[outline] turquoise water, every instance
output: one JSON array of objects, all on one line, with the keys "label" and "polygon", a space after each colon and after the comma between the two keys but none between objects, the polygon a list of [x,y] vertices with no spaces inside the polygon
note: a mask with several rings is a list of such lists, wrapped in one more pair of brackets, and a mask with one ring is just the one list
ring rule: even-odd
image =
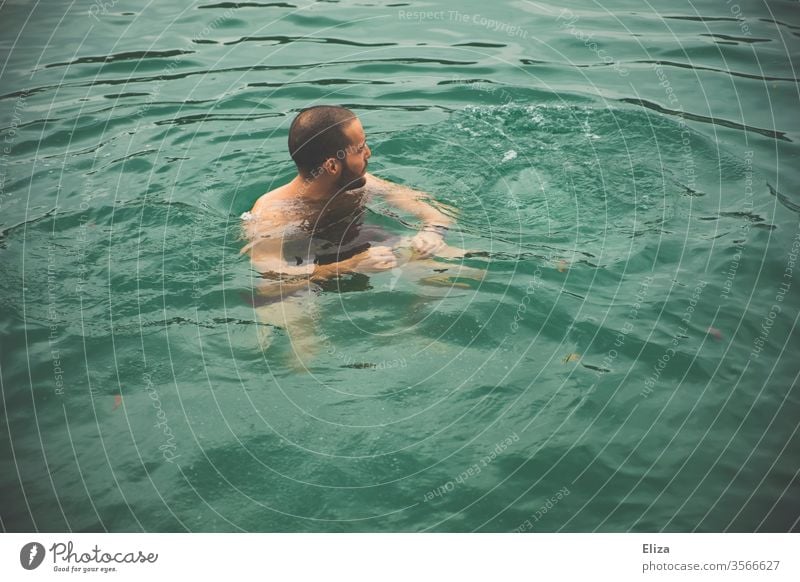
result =
[{"label": "turquoise water", "polygon": [[[800,241],[798,82],[793,59],[800,47],[798,2],[608,2],[431,4],[346,2],[139,3],[3,3],[1,12],[0,159],[0,302],[2,306],[0,518],[5,531],[783,531],[799,529],[798,248]],[[284,330],[266,351],[258,347],[258,319],[250,300],[255,275],[241,255],[239,216],[261,194],[293,177],[285,143],[288,125],[299,109],[317,103],[343,104],[360,115],[373,153],[369,169],[380,176],[420,188],[460,213],[448,242],[474,251],[462,264],[487,271],[484,280],[431,288],[401,272],[355,277],[317,296],[317,334],[325,344],[304,370],[287,364],[293,345]],[[414,233],[415,223],[378,205],[368,220],[400,234]]]}]

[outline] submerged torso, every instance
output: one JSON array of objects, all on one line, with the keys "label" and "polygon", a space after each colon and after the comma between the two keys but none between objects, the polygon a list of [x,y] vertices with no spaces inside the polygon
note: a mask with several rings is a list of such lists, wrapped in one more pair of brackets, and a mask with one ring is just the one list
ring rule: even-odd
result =
[{"label": "submerged torso", "polygon": [[[274,237],[281,239],[283,259],[291,265],[301,265],[309,263],[326,264],[344,260],[369,248],[370,243],[386,239],[389,234],[364,225],[369,196],[365,188],[341,192],[325,202],[313,202],[291,197],[288,193],[276,191],[276,195],[270,202],[271,211],[280,213],[283,225],[275,227],[268,222],[258,222],[251,236]],[[257,213],[249,214],[244,218],[258,221]]]}]

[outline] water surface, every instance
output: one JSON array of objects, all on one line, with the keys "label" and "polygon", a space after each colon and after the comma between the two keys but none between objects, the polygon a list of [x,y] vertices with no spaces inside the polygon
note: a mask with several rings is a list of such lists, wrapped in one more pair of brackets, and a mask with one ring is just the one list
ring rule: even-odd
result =
[{"label": "water surface", "polygon": [[[798,54],[800,23],[796,2],[565,2],[556,7],[534,2],[383,5],[365,2],[130,3],[5,3],[2,7],[0,254],[2,441],[2,528],[9,531],[782,531],[798,528],[797,251],[800,245],[798,82],[792,57]],[[255,273],[241,256],[239,217],[259,195],[291,179],[294,171],[285,148],[288,125],[300,108],[319,103],[343,104],[359,114],[374,153],[369,166],[376,175],[420,188],[461,213],[448,242],[476,251],[463,265],[488,270],[484,281],[435,288],[394,272],[353,278],[317,296],[317,331],[325,346],[302,372],[286,364],[293,343],[284,330],[270,349],[260,350],[252,294]],[[414,234],[414,222],[377,204],[367,221],[401,234]]]}]

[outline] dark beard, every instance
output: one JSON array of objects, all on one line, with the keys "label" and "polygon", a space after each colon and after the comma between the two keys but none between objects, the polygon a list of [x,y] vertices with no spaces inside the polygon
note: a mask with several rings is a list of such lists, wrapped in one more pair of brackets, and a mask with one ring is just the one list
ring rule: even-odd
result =
[{"label": "dark beard", "polygon": [[337,185],[338,190],[341,191],[351,190],[361,188],[366,184],[366,180],[365,176],[352,173],[345,167]]}]

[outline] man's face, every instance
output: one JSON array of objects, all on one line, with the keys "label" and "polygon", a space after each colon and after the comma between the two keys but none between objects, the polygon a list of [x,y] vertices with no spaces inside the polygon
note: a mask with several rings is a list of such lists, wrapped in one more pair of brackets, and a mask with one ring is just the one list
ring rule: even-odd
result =
[{"label": "man's face", "polygon": [[358,119],[354,119],[344,128],[344,132],[348,139],[349,144],[346,150],[344,158],[341,161],[343,167],[338,186],[343,190],[349,190],[359,188],[364,186],[366,182],[365,174],[367,169],[368,162],[371,152],[366,143],[366,137],[362,125]]}]

